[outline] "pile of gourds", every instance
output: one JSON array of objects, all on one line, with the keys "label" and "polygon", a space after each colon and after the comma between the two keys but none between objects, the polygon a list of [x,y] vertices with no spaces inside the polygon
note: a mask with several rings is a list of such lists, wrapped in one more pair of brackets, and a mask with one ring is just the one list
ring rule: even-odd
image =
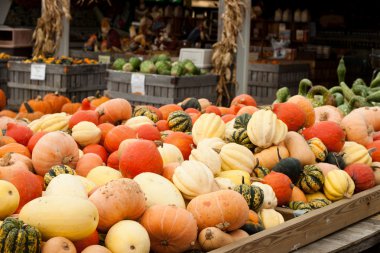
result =
[{"label": "pile of gourds", "polygon": [[217,107],[205,99],[189,98],[178,104],[170,104],[157,107],[146,105],[132,106],[127,100],[99,95],[86,98],[80,103],[72,103],[70,99],[56,93],[51,93],[23,103],[18,113],[5,110],[0,111],[0,198],[5,205],[0,205],[0,219],[5,219],[0,228],[0,252],[40,252],[59,252],[63,247],[71,252],[161,252],[210,251],[285,222],[277,207],[287,207],[306,213],[380,184],[380,106],[361,107],[344,116],[336,107],[326,105],[315,107],[310,99],[301,95],[289,96],[286,101],[259,109],[252,96],[244,94],[234,98],[230,107]]},{"label": "pile of gourds", "polygon": [[[368,86],[363,79],[359,78],[354,81],[350,88],[345,81],[345,77],[346,69],[343,58],[341,58],[337,70],[339,85],[328,89],[326,87],[319,85],[313,86],[312,82],[308,79],[302,79],[299,84],[299,90],[298,94],[307,97],[312,103],[315,108],[324,105],[329,105],[337,107],[344,115],[346,115],[356,108],[378,106],[380,105],[380,73],[378,73]],[[277,98],[276,102],[285,102],[290,95],[288,87],[283,87],[278,90],[276,94]]]}]

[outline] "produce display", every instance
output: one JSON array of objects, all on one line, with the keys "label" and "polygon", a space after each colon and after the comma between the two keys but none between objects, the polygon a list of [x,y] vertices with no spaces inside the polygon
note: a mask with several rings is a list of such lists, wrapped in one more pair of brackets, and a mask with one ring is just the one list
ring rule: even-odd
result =
[{"label": "produce display", "polygon": [[11,55],[7,54],[2,52],[1,54],[0,52],[0,59],[5,60],[7,60],[11,58]]},{"label": "produce display", "polygon": [[206,73],[206,72],[196,67],[194,63],[190,60],[176,61],[172,62],[170,57],[165,54],[162,54],[151,57],[149,60],[142,60],[137,57],[132,57],[127,60],[123,58],[118,58],[113,62],[112,67],[115,70],[121,70],[127,72],[137,72],[149,74],[169,75],[174,76],[189,76],[198,75]]},{"label": "produce display", "polygon": [[68,65],[72,65],[91,64],[98,64],[98,61],[93,59],[85,58],[83,59],[68,57],[63,56],[58,58],[56,57],[49,57],[47,58],[43,56],[34,56],[33,58],[29,59],[23,60],[24,63],[38,63],[53,64]]},{"label": "produce display", "polygon": [[[147,105],[132,106],[127,100],[99,94],[86,98],[80,103],[72,103],[70,99],[57,93],[52,93],[23,102],[17,113],[4,109],[0,113],[0,197],[6,204],[0,204],[0,252],[41,252],[60,252],[62,244],[76,252],[127,252],[131,249],[141,252],[207,252],[286,222],[280,207],[303,215],[380,184],[380,102],[377,98],[377,78],[366,89],[369,95],[355,94],[356,81],[350,89],[344,82],[344,72],[341,63],[338,69],[342,79],[340,85],[329,90],[321,86],[313,86],[311,80],[301,79],[298,95],[289,96],[285,87],[278,90],[276,101],[271,105],[258,105],[252,96],[245,94],[234,97],[229,107],[216,106],[206,99],[190,97],[178,104],[169,104],[158,107]],[[118,60],[112,65],[121,69],[136,63],[136,58],[127,63]],[[146,65],[148,69],[156,64],[151,60],[140,63],[139,72]],[[340,99],[339,93],[344,103],[336,103]]]}]

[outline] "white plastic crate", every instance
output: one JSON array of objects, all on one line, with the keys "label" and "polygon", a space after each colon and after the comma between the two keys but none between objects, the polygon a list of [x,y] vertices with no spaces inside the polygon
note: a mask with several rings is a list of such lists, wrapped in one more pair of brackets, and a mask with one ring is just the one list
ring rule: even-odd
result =
[{"label": "white plastic crate", "polygon": [[188,59],[192,61],[198,68],[208,68],[212,67],[211,59],[212,55],[212,49],[208,49],[188,48],[182,48],[180,51],[179,60],[182,61],[186,59]]}]

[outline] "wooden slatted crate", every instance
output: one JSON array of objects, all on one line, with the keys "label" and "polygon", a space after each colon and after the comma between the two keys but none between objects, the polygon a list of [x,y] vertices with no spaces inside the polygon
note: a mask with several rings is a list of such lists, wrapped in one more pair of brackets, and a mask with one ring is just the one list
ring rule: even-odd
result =
[{"label": "wooden slatted crate", "polygon": [[279,88],[284,87],[288,87],[292,95],[296,94],[298,90],[298,85],[300,80],[304,78],[308,78],[310,70],[309,64],[303,63],[287,63],[271,64],[255,63],[249,65],[248,88],[248,93],[253,96],[259,104],[271,104],[276,98],[276,92]]},{"label": "wooden slatted crate", "polygon": [[61,94],[69,97],[70,98],[74,96],[79,100],[95,94],[97,90],[104,91],[106,88],[106,64],[82,65],[62,65],[46,64],[46,75],[45,80],[42,81],[30,79],[31,71],[31,64],[19,62],[11,61],[8,64],[9,79],[8,84],[9,92],[8,105],[10,109],[18,108],[21,103],[39,95],[43,96],[47,93],[58,91]]},{"label": "wooden slatted crate", "polygon": [[8,98],[10,94],[9,93],[7,85],[8,79],[8,65],[7,67],[8,61],[22,60],[25,57],[12,57],[9,59],[0,59],[0,89],[2,89],[5,93]]},{"label": "wooden slatted crate", "polygon": [[270,228],[215,250],[209,252],[212,253],[272,252],[280,253],[285,252],[291,252],[301,248],[326,236],[349,226],[355,223],[380,212],[380,184],[375,187],[353,195],[350,199],[343,199],[335,202],[325,207],[318,209],[297,217],[292,217],[289,215],[292,211],[279,208],[276,210],[282,212],[287,221],[275,227]]},{"label": "wooden slatted crate", "polygon": [[131,77],[132,73],[112,70],[107,70],[108,74],[107,81],[107,86],[108,94],[115,99],[117,97],[126,99],[134,105],[149,104],[149,105],[160,106],[167,104],[182,102],[186,97],[206,98],[215,103],[217,95],[216,90],[218,76],[210,74],[195,76],[186,76],[176,77],[164,75],[145,74],[145,95],[137,95],[131,93]]}]

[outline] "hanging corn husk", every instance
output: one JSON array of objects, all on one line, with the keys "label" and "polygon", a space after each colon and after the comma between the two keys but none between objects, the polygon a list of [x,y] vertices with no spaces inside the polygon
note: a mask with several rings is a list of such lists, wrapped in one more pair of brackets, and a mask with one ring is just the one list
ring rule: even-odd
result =
[{"label": "hanging corn husk", "polygon": [[56,49],[59,45],[59,41],[62,35],[63,28],[62,19],[64,17],[71,20],[69,0],[45,0],[43,6],[42,16],[38,19],[36,28],[33,34],[34,45],[33,56],[40,56],[38,55],[50,56],[55,53]]},{"label": "hanging corn husk", "polygon": [[246,0],[224,0],[224,12],[221,17],[223,21],[223,28],[221,38],[218,42],[213,45],[213,54],[212,56],[213,72],[219,76],[217,88],[218,97],[216,103],[217,105],[221,105],[224,96],[230,102],[230,95],[228,89],[228,84],[232,85],[236,85],[236,70],[233,64],[234,63],[237,50],[237,39],[243,23],[245,12]]},{"label": "hanging corn husk", "polygon": [[93,3],[97,4],[98,3],[103,2],[107,2],[110,6],[111,4],[110,0],[77,0],[77,4],[82,6],[82,5],[86,4],[89,5]]}]

